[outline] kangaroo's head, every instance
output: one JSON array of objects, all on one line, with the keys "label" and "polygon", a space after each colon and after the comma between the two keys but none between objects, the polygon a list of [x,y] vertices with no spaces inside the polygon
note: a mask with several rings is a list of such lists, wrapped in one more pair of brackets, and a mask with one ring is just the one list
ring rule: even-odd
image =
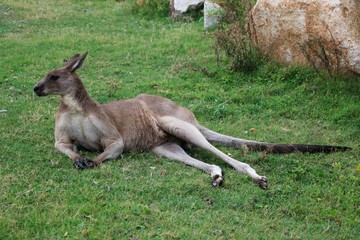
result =
[{"label": "kangaroo's head", "polygon": [[88,53],[82,55],[76,54],[70,59],[60,68],[52,70],[41,80],[35,85],[34,90],[37,96],[46,96],[50,94],[60,95],[62,96],[75,94],[79,89],[84,87],[80,79],[76,74],[75,71],[81,67]]}]

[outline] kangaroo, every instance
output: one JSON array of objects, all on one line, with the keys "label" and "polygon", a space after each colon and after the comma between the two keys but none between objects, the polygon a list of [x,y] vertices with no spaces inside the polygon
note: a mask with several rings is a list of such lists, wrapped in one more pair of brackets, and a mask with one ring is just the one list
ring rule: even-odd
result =
[{"label": "kangaroo", "polygon": [[[82,66],[87,54],[82,55],[76,54],[60,68],[52,70],[33,88],[37,96],[45,96],[52,94],[61,95],[60,106],[56,117],[55,128],[55,149],[71,158],[74,167],[81,170],[98,166],[106,160],[115,159],[124,152],[135,151],[151,151],[161,156],[184,163],[202,170],[211,176],[213,186],[218,187],[222,185],[224,180],[222,171],[219,166],[205,163],[190,156],[184,150],[183,145],[193,145],[204,149],[212,153],[230,165],[237,171],[249,175],[263,190],[268,187],[267,178],[258,174],[251,166],[234,159],[216,148],[211,143],[219,144],[227,147],[240,148],[277,153],[304,152],[325,152],[344,151],[350,149],[349,147],[291,144],[279,144],[260,142],[227,136],[210,130],[199,124],[192,112],[168,99],[158,96],[142,94],[132,99],[116,101],[100,104],[91,98],[85,89],[81,80],[75,72]],[[78,155],[77,147],[81,147],[91,151],[101,152],[98,156],[91,160]]]}]

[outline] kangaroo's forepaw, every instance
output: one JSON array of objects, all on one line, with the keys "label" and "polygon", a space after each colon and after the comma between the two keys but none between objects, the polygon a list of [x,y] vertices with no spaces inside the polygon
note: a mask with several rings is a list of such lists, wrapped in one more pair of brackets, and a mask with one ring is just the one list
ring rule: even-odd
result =
[{"label": "kangaroo's forepaw", "polygon": [[223,176],[217,175],[216,175],[212,177],[212,186],[215,187],[221,187],[223,185],[224,181],[224,180]]},{"label": "kangaroo's forepaw", "polygon": [[267,178],[265,177],[261,177],[260,179],[256,180],[256,182],[260,188],[265,189],[269,188],[268,187]]},{"label": "kangaroo's forepaw", "polygon": [[92,160],[90,159],[83,158],[79,158],[74,161],[73,165],[76,169],[81,170],[92,168],[95,166]]}]

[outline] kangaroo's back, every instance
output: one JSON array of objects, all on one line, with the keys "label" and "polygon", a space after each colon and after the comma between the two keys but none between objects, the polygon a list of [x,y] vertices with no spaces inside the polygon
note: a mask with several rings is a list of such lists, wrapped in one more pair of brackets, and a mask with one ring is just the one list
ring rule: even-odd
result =
[{"label": "kangaroo's back", "polygon": [[178,105],[174,102],[169,99],[160,96],[144,94],[140,94],[134,99],[140,100],[145,103],[148,108],[156,114],[161,117],[166,116],[171,116],[189,123],[197,127],[198,123],[194,114],[188,109],[184,107]]}]

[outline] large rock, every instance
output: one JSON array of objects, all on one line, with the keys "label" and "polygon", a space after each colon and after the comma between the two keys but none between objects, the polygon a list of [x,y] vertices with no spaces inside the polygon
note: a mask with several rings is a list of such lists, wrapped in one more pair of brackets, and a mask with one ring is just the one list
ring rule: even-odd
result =
[{"label": "large rock", "polygon": [[204,4],[204,0],[170,0],[170,8],[172,17],[175,18],[181,17],[183,14],[191,10],[193,10],[202,9]]},{"label": "large rock", "polygon": [[310,64],[330,68],[344,72],[354,72],[360,75],[360,0],[258,0],[256,4],[249,14],[248,26],[252,40],[257,43],[261,51],[268,54],[273,60],[283,63],[296,64]]}]

